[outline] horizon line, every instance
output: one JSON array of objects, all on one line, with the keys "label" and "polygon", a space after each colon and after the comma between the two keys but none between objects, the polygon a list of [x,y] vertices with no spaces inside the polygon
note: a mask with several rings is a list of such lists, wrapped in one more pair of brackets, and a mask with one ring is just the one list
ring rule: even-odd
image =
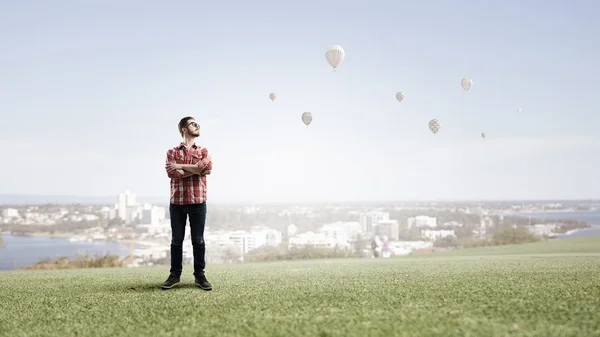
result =
[{"label": "horizon line", "polygon": [[[563,197],[561,198],[466,198],[458,198],[454,199],[446,198],[416,199],[392,199],[352,200],[289,200],[285,201],[267,200],[213,200],[209,199],[208,203],[217,204],[386,204],[409,203],[438,203],[443,202],[456,203],[467,202],[471,203],[494,202],[547,202],[551,201],[556,202],[566,201],[571,202],[578,201],[591,202],[600,202],[600,198],[567,198]],[[0,205],[5,204],[1,199],[5,197],[50,198],[91,199],[102,199],[117,198],[118,192],[114,196],[106,195],[97,196],[91,195],[61,194],[54,194],[0,193]],[[137,195],[135,199],[165,199],[164,203],[168,204],[169,200],[168,196],[147,196]]]}]

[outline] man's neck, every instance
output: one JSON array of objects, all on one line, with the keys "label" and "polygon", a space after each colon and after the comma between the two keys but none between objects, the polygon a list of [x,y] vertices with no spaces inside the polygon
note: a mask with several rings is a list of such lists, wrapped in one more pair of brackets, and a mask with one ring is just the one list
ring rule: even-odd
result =
[{"label": "man's neck", "polygon": [[184,145],[188,148],[190,148],[195,142],[195,138],[189,137],[185,137],[183,140]]}]

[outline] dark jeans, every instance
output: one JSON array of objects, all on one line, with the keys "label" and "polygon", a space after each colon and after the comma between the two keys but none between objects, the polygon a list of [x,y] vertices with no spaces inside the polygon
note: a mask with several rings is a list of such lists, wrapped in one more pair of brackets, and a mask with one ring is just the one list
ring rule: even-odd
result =
[{"label": "dark jeans", "polygon": [[181,276],[182,272],[182,261],[183,255],[182,246],[185,235],[186,221],[189,216],[194,262],[194,276],[204,275],[205,263],[205,247],[204,234],[206,215],[206,203],[200,204],[178,205],[170,204],[169,208],[172,233],[172,237],[170,249],[171,251],[171,266],[170,273],[177,276]]}]

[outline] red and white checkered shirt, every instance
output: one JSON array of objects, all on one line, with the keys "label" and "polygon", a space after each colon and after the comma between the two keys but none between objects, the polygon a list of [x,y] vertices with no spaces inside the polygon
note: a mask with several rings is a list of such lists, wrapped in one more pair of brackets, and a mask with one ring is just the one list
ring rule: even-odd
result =
[{"label": "red and white checkered shirt", "polygon": [[207,198],[206,187],[206,175],[210,174],[212,167],[212,160],[209,161],[207,149],[198,146],[194,143],[188,150],[183,142],[178,146],[167,151],[166,163],[191,164],[196,164],[202,170],[200,175],[194,175],[183,178],[181,177],[187,172],[180,170],[171,173],[166,172],[171,179],[170,186],[170,203],[179,205],[194,204],[198,204],[206,202]]}]

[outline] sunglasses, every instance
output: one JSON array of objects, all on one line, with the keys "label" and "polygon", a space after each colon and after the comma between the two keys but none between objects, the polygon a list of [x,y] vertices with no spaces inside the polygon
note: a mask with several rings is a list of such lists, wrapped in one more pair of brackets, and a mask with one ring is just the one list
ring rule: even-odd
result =
[{"label": "sunglasses", "polygon": [[191,125],[192,125],[199,128],[199,124],[195,122],[191,122],[187,124],[186,127],[186,128],[190,126]]}]

